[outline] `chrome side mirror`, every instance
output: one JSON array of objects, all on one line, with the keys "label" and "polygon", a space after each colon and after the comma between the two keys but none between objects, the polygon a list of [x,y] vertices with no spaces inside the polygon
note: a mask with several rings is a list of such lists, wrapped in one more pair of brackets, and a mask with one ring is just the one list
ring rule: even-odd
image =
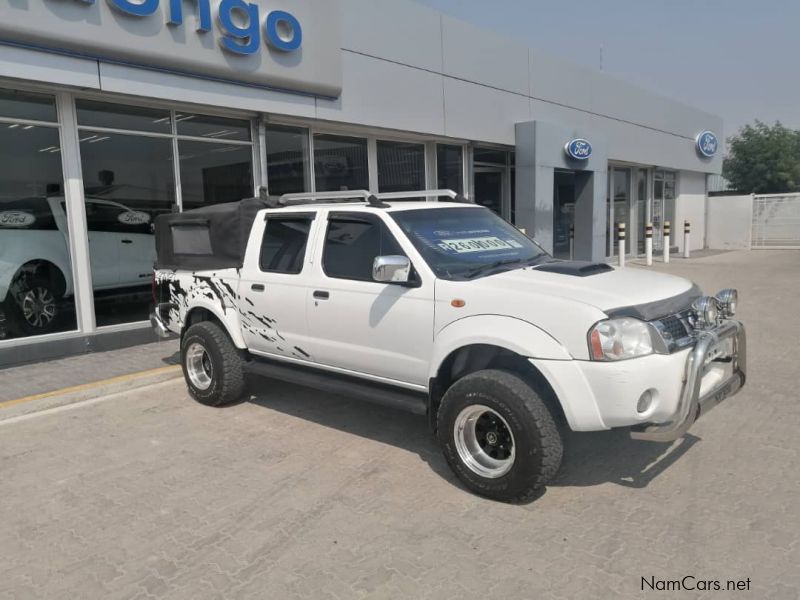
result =
[{"label": "chrome side mirror", "polygon": [[372,272],[374,280],[378,282],[391,283],[408,283],[411,271],[411,265],[410,261],[407,257],[399,255],[389,255],[387,256],[378,256],[374,259]]}]

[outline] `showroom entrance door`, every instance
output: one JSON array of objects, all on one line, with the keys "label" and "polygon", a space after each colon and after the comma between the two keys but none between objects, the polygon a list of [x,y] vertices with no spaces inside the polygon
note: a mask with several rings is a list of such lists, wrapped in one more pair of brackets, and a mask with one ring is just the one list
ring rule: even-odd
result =
[{"label": "showroom entrance door", "polygon": [[[666,221],[670,221],[674,231],[678,231],[674,222],[675,206],[675,197],[676,177],[673,171],[655,170],[653,176],[652,220],[654,228],[653,243],[654,251],[663,251],[663,226]],[[671,239],[671,246],[676,246],[677,235],[673,235]]]},{"label": "showroom entrance door", "polygon": [[570,234],[575,222],[576,192],[576,179],[574,171],[556,170],[554,174],[553,197],[553,257],[563,259],[570,259]]},{"label": "showroom entrance door", "polygon": [[505,218],[509,218],[505,211],[503,201],[505,193],[506,182],[505,181],[506,169],[501,167],[480,167],[476,166],[474,169],[474,190],[475,202],[490,209],[497,214]]},{"label": "showroom entrance door", "polygon": [[472,154],[472,169],[473,181],[472,190],[474,201],[478,204],[485,206],[508,221],[513,222],[514,216],[514,153],[501,149],[481,147],[474,147]]},{"label": "showroom entrance door", "polygon": [[[607,215],[606,244],[608,257],[616,256],[618,249],[616,232],[618,223],[624,223],[628,232],[634,231],[631,218],[634,211],[632,204],[631,185],[631,168],[611,166],[610,164],[608,174]],[[631,254],[632,246],[629,242],[626,246],[626,254]]]}]

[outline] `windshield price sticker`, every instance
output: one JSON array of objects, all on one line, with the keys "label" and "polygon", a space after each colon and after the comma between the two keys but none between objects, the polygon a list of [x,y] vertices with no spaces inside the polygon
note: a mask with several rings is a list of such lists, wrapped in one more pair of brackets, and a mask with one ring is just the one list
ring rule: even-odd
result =
[{"label": "windshield price sticker", "polygon": [[507,250],[523,247],[522,245],[513,240],[503,240],[497,237],[491,236],[479,237],[455,239],[443,239],[437,244],[441,249],[455,252],[460,254],[465,253]]}]

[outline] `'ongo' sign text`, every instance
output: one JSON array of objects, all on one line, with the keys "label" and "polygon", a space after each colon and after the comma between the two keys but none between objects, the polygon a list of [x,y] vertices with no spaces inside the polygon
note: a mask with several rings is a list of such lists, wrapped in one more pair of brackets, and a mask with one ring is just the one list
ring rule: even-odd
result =
[{"label": "'ongo' sign text", "polygon": [[339,4],[337,0],[306,0],[299,2],[288,0],[29,0],[8,5],[9,18],[0,19],[0,41],[44,51],[72,54],[101,61],[100,77],[103,73],[103,64],[144,67],[187,75],[254,84],[330,97],[338,96],[341,90]]}]

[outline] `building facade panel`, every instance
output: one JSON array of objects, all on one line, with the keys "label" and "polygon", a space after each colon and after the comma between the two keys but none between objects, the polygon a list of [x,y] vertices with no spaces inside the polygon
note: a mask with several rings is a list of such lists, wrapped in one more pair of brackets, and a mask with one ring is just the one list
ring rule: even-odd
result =
[{"label": "building facade panel", "polygon": [[446,128],[445,132],[448,136],[501,144],[514,145],[514,123],[529,120],[529,103],[527,97],[485,86],[447,77],[444,81],[444,115]]},{"label": "building facade panel", "polygon": [[99,73],[102,89],[106,92],[170,102],[190,103],[221,108],[225,110],[277,113],[312,118],[316,117],[316,98],[309,96],[239,85],[233,83],[194,78],[179,74],[158,72],[125,65],[112,64],[101,62],[94,67]]},{"label": "building facade panel", "polygon": [[598,75],[596,71],[553,56],[539,50],[529,49],[530,75],[530,96],[535,99],[550,102],[560,106],[573,108],[588,112],[592,112],[592,80]]},{"label": "building facade panel", "polygon": [[334,100],[317,99],[316,117],[320,119],[416,132],[443,135],[445,127],[441,76],[430,72],[345,51],[342,56],[345,86],[340,97]]},{"label": "building facade panel", "polygon": [[442,57],[441,14],[431,9],[415,3],[404,3],[393,0],[342,0],[342,48],[349,50],[437,73],[442,73]]},{"label": "building facade panel", "polygon": [[445,15],[442,19],[443,74],[451,77],[527,96],[530,88],[528,62],[528,48],[501,36]]},{"label": "building facade panel", "polygon": [[100,89],[100,80],[97,61],[89,59],[47,53],[27,48],[4,45],[0,53],[0,77],[4,77],[35,82],[42,82],[52,85],[69,85],[89,89]]}]

